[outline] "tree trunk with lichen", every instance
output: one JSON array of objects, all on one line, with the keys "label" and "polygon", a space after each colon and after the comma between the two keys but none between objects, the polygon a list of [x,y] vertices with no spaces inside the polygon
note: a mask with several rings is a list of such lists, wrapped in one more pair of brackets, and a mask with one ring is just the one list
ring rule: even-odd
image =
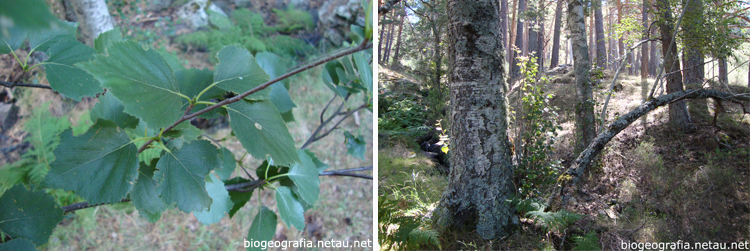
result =
[{"label": "tree trunk with lichen", "polygon": [[586,41],[586,29],[584,12],[583,7],[581,2],[577,0],[568,0],[568,24],[571,36],[573,46],[574,70],[576,81],[576,132],[575,153],[580,153],[593,139],[596,135],[595,125],[593,93],[590,76],[590,69],[589,48]]},{"label": "tree trunk with lichen", "polygon": [[512,206],[504,201],[514,192],[510,145],[507,133],[508,106],[505,97],[507,91],[504,61],[504,49],[501,41],[499,13],[499,0],[478,0],[476,1],[452,1],[448,3],[448,36],[451,40],[449,49],[450,69],[449,77],[452,109],[451,144],[449,184],[433,214],[435,225],[441,233],[453,231],[475,231],[484,239],[500,238],[509,235],[518,223],[518,219]]},{"label": "tree trunk with lichen", "polygon": [[107,6],[104,0],[72,0],[73,7],[80,26],[81,34],[84,41],[87,45],[92,46],[94,41],[98,36],[100,34],[114,28],[114,23],[112,17],[108,11]]}]

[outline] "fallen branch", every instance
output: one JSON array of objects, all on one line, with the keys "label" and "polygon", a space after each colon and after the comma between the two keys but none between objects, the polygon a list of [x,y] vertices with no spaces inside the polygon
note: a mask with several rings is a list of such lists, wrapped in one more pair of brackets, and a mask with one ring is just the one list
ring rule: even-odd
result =
[{"label": "fallen branch", "polygon": [[[565,206],[571,192],[567,190],[577,187],[578,183],[592,160],[601,152],[606,144],[613,139],[616,135],[642,116],[655,109],[683,99],[700,99],[713,98],[717,100],[736,103],[741,105],[744,114],[750,114],[750,112],[742,102],[750,102],[750,96],[739,94],[732,94],[715,90],[701,89],[695,89],[693,90],[686,90],[664,95],[648,100],[632,111],[624,115],[612,123],[601,133],[592,142],[577,158],[573,163],[558,179],[559,186],[555,188],[547,201],[548,208],[556,210]],[[558,196],[561,197],[558,204],[554,204],[557,200]]]},{"label": "fallen branch", "polygon": [[47,85],[32,84],[20,83],[14,83],[10,82],[0,81],[0,85],[1,85],[8,88],[17,87],[29,87],[47,89],[51,89],[51,87]]}]

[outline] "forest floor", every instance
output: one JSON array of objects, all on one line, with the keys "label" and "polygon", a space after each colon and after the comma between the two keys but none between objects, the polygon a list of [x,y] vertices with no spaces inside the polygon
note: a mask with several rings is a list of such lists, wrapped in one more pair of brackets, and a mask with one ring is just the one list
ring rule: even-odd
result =
[{"label": "forest floor", "polygon": [[[184,213],[174,208],[167,210],[156,223],[150,223],[140,215],[131,203],[122,203],[79,210],[66,216],[50,236],[50,242],[42,250],[244,250],[243,241],[247,237],[248,230],[261,204],[277,213],[273,192],[267,189],[255,191],[251,200],[232,218],[225,217],[218,223],[203,226],[192,213]],[[274,240],[326,240],[349,241],[350,245],[355,241],[374,240],[372,220],[373,181],[348,177],[325,176],[320,178],[320,198],[313,208],[305,213],[306,228],[302,230],[291,228],[279,221]],[[74,126],[82,123],[91,125],[87,113],[97,102],[95,98],[85,98],[79,103],[47,89],[17,87],[13,89],[0,88],[0,104],[16,104],[11,119],[0,124],[0,166],[17,160],[30,147],[22,142],[30,134],[24,131],[24,123],[35,109],[48,109],[53,117],[67,117]],[[133,39],[156,48],[162,48],[176,55],[189,68],[204,68],[213,69],[209,53],[195,50],[186,51],[170,42],[175,33],[167,34],[170,30],[160,15],[171,15],[171,12],[123,12],[118,10],[120,15],[113,14],[126,39]],[[321,69],[315,68],[291,77],[290,95],[297,106],[293,111],[296,121],[286,124],[296,144],[299,148],[319,125],[319,116],[322,109],[335,94],[328,89],[321,80]],[[348,118],[339,127],[363,136],[367,142],[364,161],[349,155],[340,129],[308,147],[323,162],[330,165],[329,170],[352,168],[372,165],[372,113],[363,109],[356,118]],[[0,80],[7,81],[15,78],[18,82],[48,85],[42,69],[37,68],[21,77],[16,78],[22,71],[11,55],[0,55]],[[226,121],[218,121],[203,132],[212,139],[222,139],[231,133]],[[247,152],[235,137],[222,142],[238,159]],[[244,166],[254,169],[262,162],[247,155],[243,160]],[[247,175],[237,169],[232,177]],[[27,57],[22,50],[18,50],[20,59]],[[366,176],[373,172],[364,172]],[[151,21],[135,21],[146,19]]]},{"label": "forest floor", "polygon": [[[507,239],[499,242],[482,240],[474,233],[456,233],[441,237],[441,247],[447,249],[516,250],[573,249],[582,235],[595,233],[599,247],[608,250],[620,250],[622,243],[669,242],[715,242],[731,244],[750,240],[750,116],[743,114],[738,106],[723,104],[726,112],[719,114],[716,125],[712,125],[716,103],[690,102],[696,131],[687,135],[669,127],[667,107],[663,107],[651,112],[624,130],[607,144],[597,164],[586,171],[580,193],[574,195],[566,209],[583,217],[563,231],[547,232],[531,219],[523,219],[521,229]],[[424,206],[415,213],[409,214],[428,218],[448,183],[446,175],[439,173],[430,159],[424,156],[414,142],[401,138],[379,136],[379,195],[415,199],[404,195],[416,193]],[[550,84],[544,85],[545,94],[554,94],[548,105],[559,108],[556,123],[562,126],[551,159],[560,161],[567,168],[573,160],[575,87],[573,75],[569,73],[550,76]],[[607,109],[607,123],[639,106],[647,93],[639,77],[621,74]],[[612,82],[612,72],[604,71],[604,77],[595,88],[596,113],[600,113],[605,94]],[[380,79],[397,81],[406,77],[381,65]],[[516,85],[508,96],[511,109],[518,108],[518,89]],[[749,92],[746,87],[731,85],[719,89],[736,93]],[[380,82],[379,87],[391,87],[396,85]]]}]

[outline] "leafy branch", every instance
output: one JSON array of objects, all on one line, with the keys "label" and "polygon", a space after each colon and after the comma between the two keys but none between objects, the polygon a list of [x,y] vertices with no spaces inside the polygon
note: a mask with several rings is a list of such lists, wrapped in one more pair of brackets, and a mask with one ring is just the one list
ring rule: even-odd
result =
[{"label": "leafy branch", "polygon": [[[181,123],[220,107],[237,102],[252,94],[265,89],[275,83],[312,68],[328,62],[357,52],[372,48],[372,44],[365,40],[359,46],[348,49],[321,59],[301,67],[295,69],[287,73],[234,97],[230,98],[224,100],[192,114],[188,114],[196,104],[191,104],[187,109],[182,117],[170,126],[164,128],[163,132],[167,132],[174,128]],[[137,150],[140,153],[147,149],[150,144],[154,142],[153,138]]]}]

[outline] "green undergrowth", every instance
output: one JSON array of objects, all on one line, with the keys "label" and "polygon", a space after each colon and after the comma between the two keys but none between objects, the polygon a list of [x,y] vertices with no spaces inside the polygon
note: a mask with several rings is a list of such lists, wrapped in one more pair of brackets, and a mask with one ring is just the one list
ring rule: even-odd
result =
[{"label": "green undergrowth", "polygon": [[[261,14],[253,12],[247,9],[239,9],[233,12],[231,18],[225,21],[221,27],[213,25],[207,30],[203,30],[188,34],[181,35],[175,38],[174,42],[184,45],[189,49],[206,50],[213,55],[226,45],[239,44],[243,46],[253,54],[260,52],[271,52],[284,57],[295,58],[303,58],[314,54],[317,50],[304,40],[290,35],[298,32],[308,30],[313,27],[312,18],[309,13],[291,8],[284,10],[273,9],[276,16],[276,25],[267,25]],[[227,18],[219,15],[216,19]],[[217,60],[211,56],[211,60]]]}]

